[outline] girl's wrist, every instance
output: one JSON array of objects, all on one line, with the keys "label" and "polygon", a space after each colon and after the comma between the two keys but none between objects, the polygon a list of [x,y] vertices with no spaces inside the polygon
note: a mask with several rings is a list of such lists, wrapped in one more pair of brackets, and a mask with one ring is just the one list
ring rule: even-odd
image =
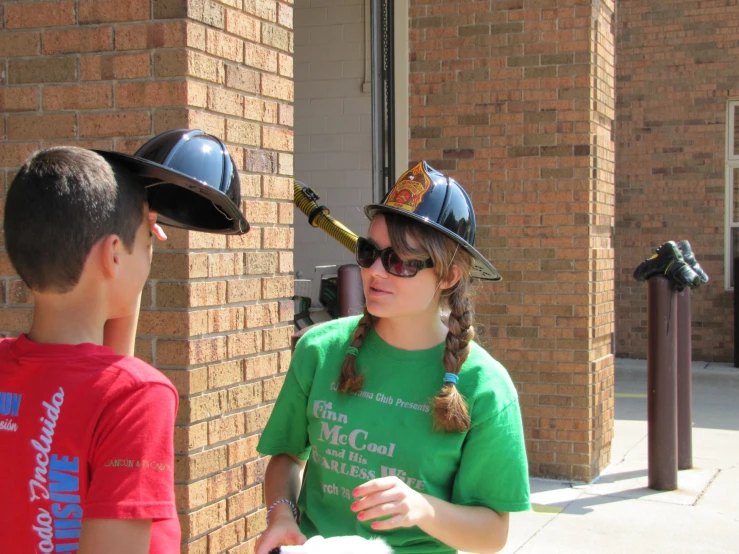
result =
[{"label": "girl's wrist", "polygon": [[299,518],[298,510],[294,502],[288,499],[279,499],[271,504],[268,508],[267,513],[267,521],[268,525],[277,520],[289,519],[295,522],[297,522]]},{"label": "girl's wrist", "polygon": [[420,498],[420,511],[418,520],[416,524],[419,528],[428,533],[427,529],[432,528],[434,523],[435,513],[435,509],[432,500],[430,496],[422,493],[417,493]]}]

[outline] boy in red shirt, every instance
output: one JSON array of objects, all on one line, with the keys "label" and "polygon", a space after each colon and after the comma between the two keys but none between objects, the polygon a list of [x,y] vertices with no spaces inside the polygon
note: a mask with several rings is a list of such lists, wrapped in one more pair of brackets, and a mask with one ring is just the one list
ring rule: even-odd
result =
[{"label": "boy in red shirt", "polygon": [[0,471],[3,493],[0,505],[0,525],[5,553],[61,552],[146,554],[179,552],[180,530],[174,499],[173,434],[178,395],[171,383],[151,366],[131,356],[142,289],[149,273],[152,254],[152,236],[166,238],[156,223],[156,214],[148,209],[145,189],[130,170],[89,150],[67,147],[38,151],[25,163],[8,191],[4,218],[5,245],[13,266],[34,295],[33,321],[27,335],[0,341]]}]

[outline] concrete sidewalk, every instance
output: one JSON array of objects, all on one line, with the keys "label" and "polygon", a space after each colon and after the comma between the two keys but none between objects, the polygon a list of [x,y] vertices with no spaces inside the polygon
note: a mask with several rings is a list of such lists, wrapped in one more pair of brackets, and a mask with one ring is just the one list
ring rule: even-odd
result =
[{"label": "concrete sidewalk", "polygon": [[659,492],[647,488],[647,437],[646,360],[620,360],[616,362],[616,421],[611,464],[594,483],[585,485],[535,479],[531,480],[533,512],[511,515],[511,529],[505,554],[562,553],[739,553],[739,370],[727,364],[693,363],[693,469],[679,472],[677,491]]}]

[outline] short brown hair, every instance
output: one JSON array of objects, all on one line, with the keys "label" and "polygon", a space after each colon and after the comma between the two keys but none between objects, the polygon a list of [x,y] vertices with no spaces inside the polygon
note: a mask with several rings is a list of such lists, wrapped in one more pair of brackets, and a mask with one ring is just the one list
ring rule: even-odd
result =
[{"label": "short brown hair", "polygon": [[26,162],[12,182],[7,195],[4,218],[6,246],[11,262],[22,279],[33,291],[65,293],[76,286],[92,247],[102,238],[109,235],[118,235],[127,249],[132,250],[137,231],[143,219],[143,210],[146,200],[145,188],[123,167],[112,165],[96,152],[76,147],[57,147],[35,152]]}]

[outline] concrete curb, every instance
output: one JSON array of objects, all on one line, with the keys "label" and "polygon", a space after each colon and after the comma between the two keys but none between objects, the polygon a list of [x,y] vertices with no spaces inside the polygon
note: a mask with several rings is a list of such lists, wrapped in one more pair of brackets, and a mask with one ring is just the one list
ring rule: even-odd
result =
[{"label": "concrete curb", "polygon": [[[716,362],[692,361],[692,371],[694,379],[713,378],[726,378],[739,380],[739,368],[735,368],[732,364],[728,363]],[[616,374],[646,373],[647,369],[647,360],[640,359],[615,358],[615,368]]]}]

